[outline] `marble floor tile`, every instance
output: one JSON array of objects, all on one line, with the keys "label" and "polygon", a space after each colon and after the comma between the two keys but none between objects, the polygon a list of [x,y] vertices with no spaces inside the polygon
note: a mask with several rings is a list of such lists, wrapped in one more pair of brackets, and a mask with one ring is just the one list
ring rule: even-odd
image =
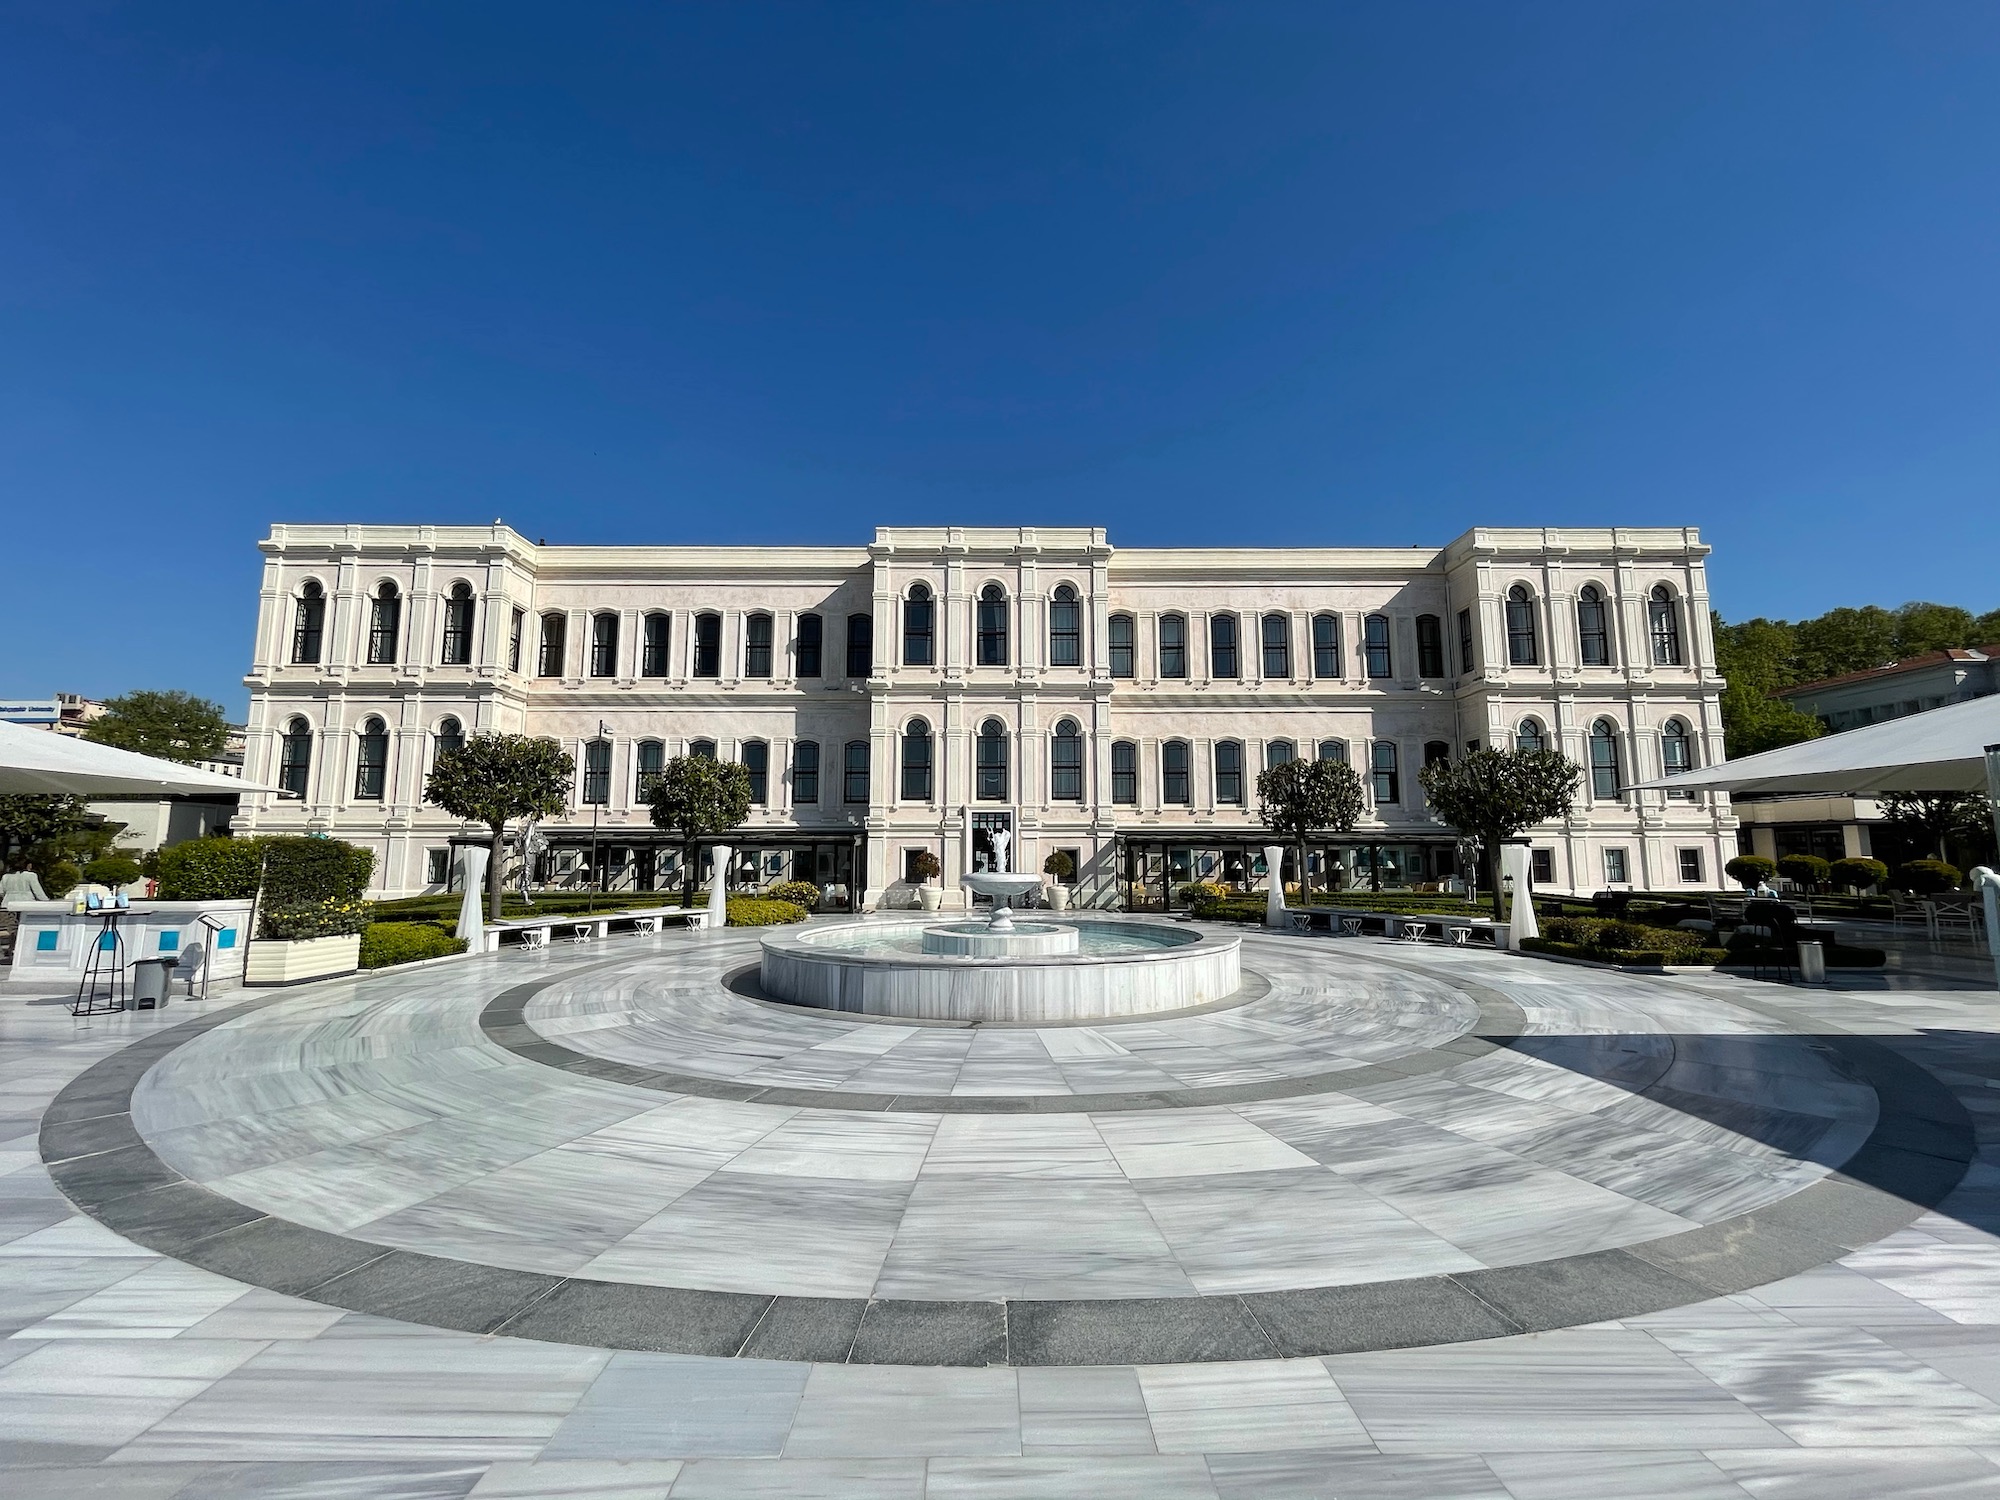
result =
[{"label": "marble floor tile", "polygon": [[1021,1454],[1021,1429],[1016,1372],[1011,1369],[913,1369],[891,1366],[834,1366],[813,1366],[783,1451],[786,1458],[867,1457],[922,1457]]},{"label": "marble floor tile", "polygon": [[1336,1384],[1319,1361],[1296,1360],[1139,1367],[1138,1374],[1158,1450],[1162,1453],[1230,1453],[1280,1446],[1329,1450],[1371,1448],[1370,1437]]},{"label": "marble floor tile", "polygon": [[1218,1492],[1205,1463],[1197,1456],[1090,1456],[931,1459],[926,1500],[1217,1500]]},{"label": "marble floor tile", "polygon": [[1259,1453],[1212,1455],[1206,1460],[1220,1500],[1513,1500],[1484,1460],[1476,1456],[1415,1457],[1338,1451],[1320,1452],[1302,1448]]},{"label": "marble floor tile", "polygon": [[1024,1367],[1017,1370],[1023,1454],[1093,1453],[1098,1454],[1151,1453],[1156,1451],[1144,1397],[1136,1371],[1129,1367]]},{"label": "marble floor tile", "polygon": [[1092,1115],[1093,1121],[1126,1175],[1133,1180],[1269,1170],[1313,1166],[1312,1159],[1229,1109],[1192,1109],[1169,1112],[1141,1112]]},{"label": "marble floor tile", "polygon": [[144,1266],[128,1276],[11,1335],[17,1340],[170,1338],[187,1331],[237,1301],[250,1290],[247,1286],[190,1266],[168,1261]]},{"label": "marble floor tile", "polygon": [[253,1358],[264,1346],[239,1341],[140,1340],[136,1341],[51,1341],[0,1368],[0,1440],[92,1449],[127,1444]]},{"label": "marble floor tile", "polygon": [[[1745,1490],[1704,1454],[1692,1451],[1649,1451],[1585,1453],[1572,1450],[1549,1453],[1497,1453],[1486,1460],[1512,1500],[1745,1500]],[[1796,1449],[1748,1450],[1785,1455],[1787,1461]]]},{"label": "marble floor tile", "polygon": [[490,1465],[469,1492],[473,1500],[666,1500],[685,1465],[673,1460],[561,1460],[529,1463],[507,1462]]},{"label": "marble floor tile", "polygon": [[1941,1446],[1922,1449],[1829,1448],[1812,1451],[1713,1451],[1708,1457],[1754,1500],[1883,1500],[1887,1497],[1920,1497],[1924,1500],[1991,1500],[2000,1494],[2000,1468],[1969,1450]]},{"label": "marble floor tile", "polygon": [[695,1459],[712,1456],[776,1456],[782,1451],[806,1384],[809,1366],[761,1361],[717,1361],[628,1352],[612,1355],[603,1371],[559,1426],[540,1454],[544,1461],[618,1459]]},{"label": "marble floor tile", "polygon": [[676,1500],[924,1500],[926,1476],[922,1459],[702,1459],[688,1463],[673,1492]]}]

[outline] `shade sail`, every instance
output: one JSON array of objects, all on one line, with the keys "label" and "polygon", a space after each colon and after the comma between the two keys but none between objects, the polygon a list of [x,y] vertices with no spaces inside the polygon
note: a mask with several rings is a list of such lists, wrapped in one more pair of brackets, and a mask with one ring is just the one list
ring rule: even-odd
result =
[{"label": "shade sail", "polygon": [[1984,747],[2000,743],[2000,697],[1985,697],[1729,761],[1714,766],[1639,784],[1645,788],[1710,789],[1740,794],[1873,795],[1895,792],[1981,791],[1987,787]]},{"label": "shade sail", "polygon": [[63,794],[95,798],[235,794],[278,790],[261,784],[48,731],[0,722],[0,794]]}]

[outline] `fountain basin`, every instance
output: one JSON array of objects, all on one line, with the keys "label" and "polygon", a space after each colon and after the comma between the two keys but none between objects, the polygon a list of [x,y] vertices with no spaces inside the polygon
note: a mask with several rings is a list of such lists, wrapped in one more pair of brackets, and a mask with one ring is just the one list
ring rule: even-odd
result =
[{"label": "fountain basin", "polygon": [[[773,932],[762,938],[761,987],[772,998],[815,1008],[918,1019],[1030,1024],[1143,1016],[1223,1000],[1241,987],[1240,938],[1138,919],[1081,918],[1066,923],[1017,923],[1016,936],[1026,927],[1063,927],[1076,933],[1076,952],[998,957],[926,952],[926,937],[939,925],[910,920],[851,922]],[[985,931],[977,922],[945,925]]]},{"label": "fountain basin", "polygon": [[982,957],[1035,957],[1079,952],[1081,930],[1071,925],[1039,922],[1014,922],[1001,929],[995,924],[974,921],[924,928],[921,941],[923,951],[928,954]]}]

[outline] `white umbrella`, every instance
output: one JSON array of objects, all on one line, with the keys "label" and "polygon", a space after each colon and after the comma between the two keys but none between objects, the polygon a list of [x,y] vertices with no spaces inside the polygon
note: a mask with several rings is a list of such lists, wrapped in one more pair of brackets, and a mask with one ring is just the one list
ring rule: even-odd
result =
[{"label": "white umbrella", "polygon": [[38,794],[71,795],[90,798],[269,792],[277,788],[40,729],[0,722],[0,795]]},{"label": "white umbrella", "polygon": [[1985,748],[2000,743],[2000,697],[1987,697],[1956,704],[1639,784],[1642,788],[1707,789],[1743,794],[1818,794],[1870,796],[1895,792],[1986,791]]}]

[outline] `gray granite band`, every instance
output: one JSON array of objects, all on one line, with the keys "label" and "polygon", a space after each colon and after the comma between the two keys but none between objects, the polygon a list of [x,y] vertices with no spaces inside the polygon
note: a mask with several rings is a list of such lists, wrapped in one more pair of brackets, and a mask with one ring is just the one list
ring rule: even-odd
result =
[{"label": "gray granite band", "polygon": [[[152,1152],[130,1120],[131,1091],[152,1064],[219,1024],[290,997],[272,994],[149,1036],[104,1059],[69,1083],[42,1117],[40,1151],[57,1186],[85,1212],[129,1241],[224,1276],[329,1305],[459,1331],[610,1348],[794,1361],[920,1365],[1100,1365],[1298,1357],[1470,1341],[1641,1315],[1750,1289],[1824,1264],[1900,1229],[1948,1196],[1975,1153],[1971,1118],[1947,1087],[1923,1068],[1877,1042],[1825,1028],[1814,1036],[1878,1095],[1877,1128],[1839,1171],[1791,1196],[1743,1215],[1643,1244],[1520,1265],[1373,1283],[1245,1294],[1150,1299],[951,1301],[795,1297],[638,1285],[510,1270],[378,1245],[266,1215],[184,1178]],[[1749,1005],[1794,1027],[1798,1017]]]}]

